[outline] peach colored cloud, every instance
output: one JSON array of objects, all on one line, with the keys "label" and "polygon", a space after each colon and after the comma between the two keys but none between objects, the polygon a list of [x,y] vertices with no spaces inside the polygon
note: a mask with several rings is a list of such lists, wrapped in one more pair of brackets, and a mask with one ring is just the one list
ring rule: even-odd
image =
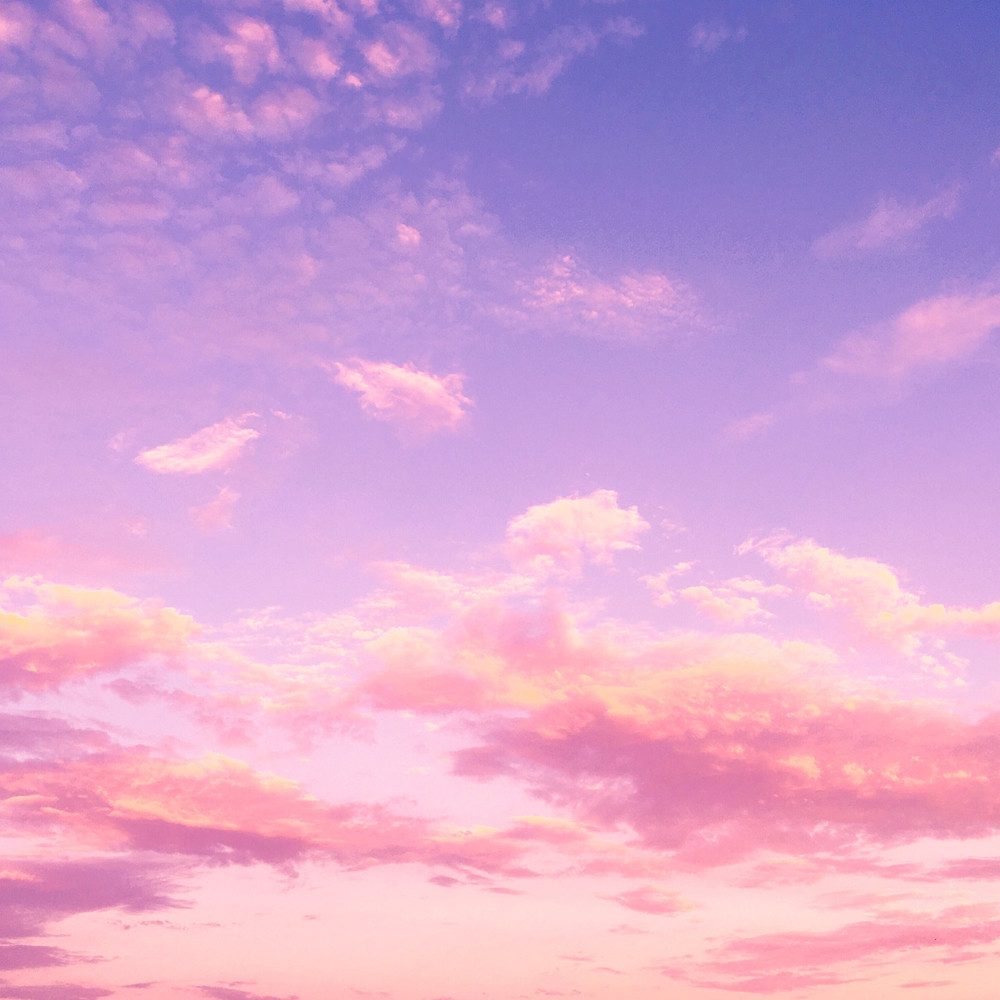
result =
[{"label": "peach colored cloud", "polygon": [[95,672],[117,670],[134,663],[179,656],[196,632],[195,623],[186,616],[151,602],[143,602],[109,589],[93,589],[48,583],[35,578],[11,577],[0,586],[0,684],[25,689],[46,689]]},{"label": "peach colored cloud", "polygon": [[[715,586],[698,585],[682,588],[677,593],[684,600],[694,605],[702,613],[724,625],[741,625],[753,620],[774,617],[760,604],[760,596],[781,596],[788,593],[788,588],[774,585],[766,585],[760,581],[749,578],[736,578]],[[663,595],[670,592],[661,590],[657,602],[665,603]]]},{"label": "peach colored cloud", "polygon": [[616,491],[602,489],[584,497],[566,497],[532,507],[508,523],[506,547],[508,557],[515,566],[537,572],[552,572],[571,575],[579,574],[585,559],[608,566],[616,552],[640,549],[637,539],[650,525],[640,516],[636,507],[620,508]]},{"label": "peach colored cloud", "polygon": [[[997,763],[996,716],[971,725],[944,711],[876,692],[860,693],[805,666],[818,653],[799,644],[774,644],[753,636],[695,637],[655,643],[613,665],[607,645],[586,672],[568,669],[560,645],[536,623],[530,639],[536,659],[522,651],[520,663],[531,663],[534,678],[548,677],[551,687],[536,686],[537,703],[522,721],[497,721],[486,743],[457,753],[456,766],[460,775],[517,777],[586,820],[612,827],[623,822],[636,830],[645,846],[671,852],[677,863],[696,867],[730,863],[765,849],[808,855],[833,850],[849,852],[861,839],[888,845],[927,836],[962,837],[987,834],[1000,828],[1000,802],[989,776]],[[576,662],[587,663],[586,634],[577,638]]]},{"label": "peach colored cloud", "polygon": [[400,366],[387,362],[375,362],[358,358],[346,363],[335,363],[334,381],[359,394],[362,408],[376,419],[387,421],[423,434],[455,430],[466,420],[471,400],[462,393],[464,376],[457,374],[439,376],[420,370],[409,364]]},{"label": "peach colored cloud", "polygon": [[891,198],[881,198],[870,215],[862,221],[845,225],[836,229],[815,241],[812,252],[819,258],[832,258],[854,253],[896,247],[905,247],[930,222],[936,219],[949,218],[955,213],[959,202],[958,190],[953,188],[943,192],[922,203],[904,205]]},{"label": "peach colored cloud", "polygon": [[833,352],[821,362],[823,368],[841,374],[899,380],[921,370],[961,360],[977,350],[1000,324],[1000,294],[989,291],[966,294],[943,295],[920,301],[887,323],[870,332],[854,334],[841,341]]},{"label": "peach colored cloud", "polygon": [[220,468],[225,468],[237,459],[249,443],[260,436],[258,431],[244,424],[257,414],[249,413],[239,417],[230,418],[205,428],[186,438],[180,439],[140,452],[134,460],[155,473],[193,475]]},{"label": "peach colored cloud", "polygon": [[915,652],[919,636],[926,634],[961,634],[992,638],[1000,636],[1000,601],[995,601],[978,608],[948,607],[941,604],[923,604],[918,594],[903,589],[895,569],[869,558],[843,556],[809,539],[794,540],[780,537],[748,542],[740,550],[757,552],[767,563],[783,572],[805,593],[812,604],[844,611],[865,632]]},{"label": "peach colored cloud", "polygon": [[523,843],[494,829],[452,830],[369,803],[326,803],[306,793],[296,782],[256,771],[241,761],[212,753],[193,760],[160,757],[144,750],[109,747],[101,752],[55,760],[35,759],[15,763],[0,761],[0,815],[7,831],[56,837],[65,851],[155,852],[218,864],[266,863],[280,866],[310,857],[356,869],[382,864],[418,863],[472,874],[517,875],[528,874],[518,863],[525,850]]}]

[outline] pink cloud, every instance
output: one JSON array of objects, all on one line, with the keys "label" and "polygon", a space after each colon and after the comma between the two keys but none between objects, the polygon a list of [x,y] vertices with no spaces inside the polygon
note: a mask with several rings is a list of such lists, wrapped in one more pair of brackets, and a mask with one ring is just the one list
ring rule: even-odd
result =
[{"label": "pink cloud", "polygon": [[895,569],[873,559],[845,556],[820,545],[811,539],[793,540],[775,537],[745,544],[741,551],[756,551],[772,566],[787,574],[815,606],[834,608],[845,612],[867,634],[896,644],[912,652],[916,650],[920,635],[954,633],[992,638],[1000,635],[1000,600],[976,608],[950,607],[940,604],[924,604],[917,594],[903,589]]},{"label": "pink cloud", "polygon": [[0,44],[12,47],[25,48],[30,40],[38,20],[29,6],[15,1],[6,3],[0,11]]},{"label": "pink cloud", "polygon": [[[634,828],[646,847],[672,852],[675,863],[696,868],[731,863],[765,849],[808,855],[848,850],[860,842],[891,844],[925,837],[981,836],[1000,828],[1000,799],[992,791],[989,777],[995,765],[995,716],[971,725],[948,713],[879,693],[858,694],[792,663],[817,655],[800,644],[775,645],[750,635],[659,642],[614,664],[605,650],[586,674],[570,671],[558,676],[562,685],[539,691],[538,703],[522,721],[498,721],[488,742],[456,754],[458,773],[483,777],[503,775],[525,781],[547,800],[570,807],[580,818],[612,828],[621,822]],[[555,666],[564,660],[537,626],[532,639],[539,654]],[[646,670],[625,667],[639,658]]]},{"label": "pink cloud", "polygon": [[423,16],[434,21],[443,28],[450,32],[454,32],[458,28],[463,10],[462,0],[412,0],[412,4],[415,10]]},{"label": "pink cloud", "polygon": [[[741,625],[751,620],[773,617],[761,604],[759,597],[765,595],[782,595],[788,593],[788,589],[780,586],[768,586],[759,581],[747,578],[737,578],[713,587],[700,585],[683,588],[677,592],[682,599],[696,606],[700,612],[724,625]],[[664,603],[661,590],[660,603]]]},{"label": "pink cloud", "polygon": [[208,532],[226,530],[232,527],[232,514],[234,506],[240,498],[240,494],[223,486],[214,498],[201,506],[191,508],[189,512],[196,525],[201,529]]},{"label": "pink cloud", "polygon": [[157,757],[142,749],[109,748],[101,752],[65,759],[0,762],[0,814],[8,831],[57,836],[64,849],[163,853],[215,864],[268,864],[282,866],[309,858],[329,861],[354,869],[384,864],[417,863],[470,873],[529,875],[517,863],[525,846],[489,828],[472,831],[445,829],[378,805],[351,802],[331,804],[311,796],[296,782],[256,771],[241,761],[212,753],[196,759]]},{"label": "pink cloud", "polygon": [[507,525],[507,553],[514,565],[535,572],[553,572],[572,575],[579,574],[585,558],[600,564],[609,565],[615,552],[640,549],[637,539],[650,525],[640,516],[636,507],[619,508],[617,492],[609,490],[597,490],[587,497],[568,497],[531,507]]},{"label": "pink cloud", "polygon": [[24,575],[41,574],[51,578],[72,578],[82,583],[92,582],[95,578],[101,580],[124,574],[133,574],[163,567],[147,553],[110,550],[70,542],[61,537],[34,530],[27,530],[0,536],[0,573]]},{"label": "pink cloud", "polygon": [[991,946],[1000,939],[1000,924],[993,907],[959,906],[937,913],[898,913],[875,920],[854,923],[822,932],[785,932],[731,940],[714,950],[713,957],[688,970],[676,966],[662,970],[668,975],[710,988],[764,993],[869,978],[873,969],[903,954],[919,955],[923,962],[975,961],[995,952],[968,950],[977,946]]},{"label": "pink cloud", "polygon": [[232,104],[220,93],[204,84],[191,87],[190,92],[181,96],[174,105],[173,112],[178,121],[187,129],[198,135],[230,134],[246,137],[253,135],[254,127],[247,113],[238,106]]},{"label": "pink cloud", "polygon": [[274,29],[266,22],[247,17],[240,17],[231,19],[228,36],[205,30],[198,38],[195,49],[202,60],[228,62],[236,80],[243,85],[253,84],[262,71],[273,73],[281,67],[282,59]]},{"label": "pink cloud", "polygon": [[616,902],[629,909],[639,912],[657,915],[670,915],[692,909],[692,905],[674,892],[654,886],[645,885],[603,898]]},{"label": "pink cloud", "polygon": [[435,69],[438,59],[437,50],[429,40],[416,29],[405,24],[396,23],[385,26],[380,37],[368,44],[363,50],[366,61],[379,77],[393,78],[417,74],[428,75]]},{"label": "pink cloud", "polygon": [[568,254],[553,262],[527,286],[523,304],[527,311],[526,320],[556,327],[559,332],[586,335],[616,340],[640,340],[680,327],[692,328],[703,325],[690,292],[678,282],[658,273],[626,274],[614,281],[606,281],[589,272]]},{"label": "pink cloud", "polygon": [[925,202],[913,205],[902,205],[892,198],[881,198],[867,219],[840,227],[817,240],[813,245],[813,253],[820,258],[831,258],[853,253],[907,245],[923,227],[935,219],[952,217],[959,204],[958,189],[950,189],[939,194]]},{"label": "pink cloud", "polygon": [[185,648],[197,629],[190,618],[151,602],[143,602],[109,589],[91,589],[43,582],[35,578],[11,578],[3,582],[0,592],[0,684],[27,689],[46,689],[95,672],[115,670],[145,660],[177,657]]},{"label": "pink cloud", "polygon": [[390,422],[422,434],[456,430],[466,420],[471,400],[462,393],[464,376],[457,374],[439,376],[420,370],[409,364],[401,366],[386,362],[374,362],[358,358],[346,363],[335,363],[335,381],[359,394],[362,408],[376,419]]},{"label": "pink cloud", "polygon": [[247,421],[257,415],[252,413],[229,419],[205,428],[186,438],[180,439],[143,451],[134,460],[155,473],[191,475],[226,467],[237,459],[249,443],[260,436],[257,430],[244,426]]},{"label": "pink cloud", "polygon": [[874,332],[852,335],[842,340],[833,353],[821,362],[828,371],[849,375],[893,379],[900,379],[920,370],[958,361],[976,351],[1000,324],[1000,294],[985,291],[966,295],[944,295],[920,301]]}]

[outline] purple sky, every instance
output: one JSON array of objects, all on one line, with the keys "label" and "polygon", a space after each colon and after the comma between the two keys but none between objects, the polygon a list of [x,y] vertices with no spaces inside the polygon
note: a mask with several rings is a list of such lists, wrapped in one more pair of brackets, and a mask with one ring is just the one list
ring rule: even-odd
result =
[{"label": "purple sky", "polygon": [[1000,972],[1000,802],[998,349],[1000,229],[1000,17],[988,5],[654,0],[0,0],[0,284],[3,483],[0,534],[0,990],[3,1000],[541,1000],[715,1000],[736,995],[848,1000],[986,1000]]}]

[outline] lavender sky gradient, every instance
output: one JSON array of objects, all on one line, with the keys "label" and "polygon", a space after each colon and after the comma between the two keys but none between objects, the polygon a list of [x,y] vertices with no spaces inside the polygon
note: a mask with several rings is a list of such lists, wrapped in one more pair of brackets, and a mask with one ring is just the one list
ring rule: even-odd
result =
[{"label": "lavender sky gradient", "polygon": [[992,1000],[1000,974],[1000,518],[1000,126],[1000,16],[991,4],[690,0],[0,0],[2,401],[3,502],[0,541],[0,996],[5,1000],[538,1000],[706,1000],[743,995],[866,1000]]}]

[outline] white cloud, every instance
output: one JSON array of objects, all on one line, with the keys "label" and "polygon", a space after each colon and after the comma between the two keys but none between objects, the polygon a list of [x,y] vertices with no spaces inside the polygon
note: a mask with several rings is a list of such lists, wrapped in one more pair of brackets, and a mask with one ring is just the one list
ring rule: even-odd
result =
[{"label": "white cloud", "polygon": [[245,421],[257,415],[250,413],[237,418],[229,418],[219,423],[207,427],[186,438],[180,439],[143,451],[134,460],[154,472],[164,474],[196,474],[227,466],[237,459],[249,442],[259,437],[258,430],[244,426]]},{"label": "white cloud", "polygon": [[626,509],[619,507],[617,492],[610,490],[597,490],[589,496],[560,498],[552,502],[533,506],[509,523],[507,531],[507,552],[514,566],[538,572],[553,572],[572,575],[579,572],[585,556],[598,564],[610,564],[615,552],[640,549],[636,538],[650,527],[634,506]]},{"label": "white cloud", "polygon": [[467,418],[467,408],[472,401],[462,393],[464,376],[456,373],[440,376],[419,370],[409,364],[401,366],[390,363],[355,359],[348,363],[335,362],[335,381],[359,394],[362,408],[373,417],[424,433],[456,429]]}]

